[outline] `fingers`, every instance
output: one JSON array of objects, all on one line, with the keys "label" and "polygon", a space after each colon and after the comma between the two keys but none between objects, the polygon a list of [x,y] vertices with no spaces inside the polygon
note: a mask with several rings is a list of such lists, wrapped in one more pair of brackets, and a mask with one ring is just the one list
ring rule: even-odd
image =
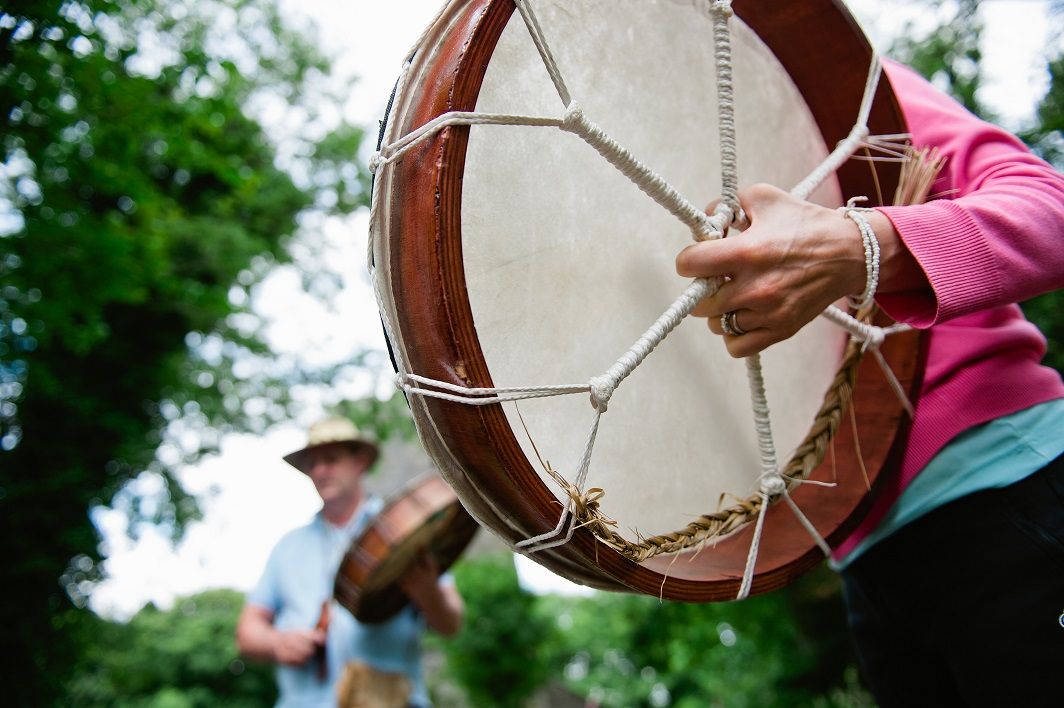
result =
[{"label": "fingers", "polygon": [[417,558],[398,580],[398,584],[401,590],[410,598],[416,600],[435,587],[439,577],[438,565],[434,555],[426,552]]},{"label": "fingers", "polygon": [[685,277],[734,277],[735,272],[746,265],[748,249],[736,239],[719,239],[696,243],[686,247],[677,255],[675,266],[678,274]]},{"label": "fingers", "polygon": [[[790,337],[832,303],[851,292],[859,292],[865,267],[860,240],[854,236],[855,226],[835,210],[800,200],[770,185],[754,185],[743,190],[739,195],[742,208],[750,220],[749,228],[742,234],[732,231],[730,237],[695,244],[684,249],[676,258],[676,272],[685,277],[720,279],[717,290],[693,308],[692,315],[706,317],[710,331],[725,335],[726,348],[734,356],[747,356]],[[738,331],[721,328],[720,317],[730,312],[735,314]]]},{"label": "fingers", "polygon": [[732,310],[731,328],[733,333],[725,332],[723,320],[729,313],[714,314],[707,317],[708,328],[715,334],[722,336],[724,344],[730,355],[736,358],[746,357],[759,352],[781,340],[778,336],[761,324],[762,317],[757,311],[746,309]]},{"label": "fingers", "polygon": [[283,631],[278,634],[275,656],[278,663],[293,666],[303,665],[313,657],[317,648],[325,644],[325,631],[314,629],[312,630],[297,630]]},{"label": "fingers", "polygon": [[422,568],[435,579],[439,574],[439,566],[436,558],[432,553],[424,552],[419,562]]},{"label": "fingers", "polygon": [[[758,312],[746,309],[741,309],[713,315],[707,317],[707,323],[710,331],[717,335],[742,336],[760,329]],[[730,323],[731,331],[725,331],[723,319],[730,314],[731,318]]]},{"label": "fingers", "polygon": [[[735,358],[747,357],[760,352],[783,339],[775,334],[773,330],[763,328],[747,332],[742,335],[724,335],[722,338],[729,355]],[[708,322],[713,322],[715,318],[710,318]],[[716,324],[719,330],[719,317]]]}]

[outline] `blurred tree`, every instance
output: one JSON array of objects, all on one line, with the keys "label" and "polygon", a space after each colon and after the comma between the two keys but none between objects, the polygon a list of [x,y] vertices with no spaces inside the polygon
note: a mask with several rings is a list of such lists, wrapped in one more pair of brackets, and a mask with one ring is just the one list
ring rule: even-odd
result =
[{"label": "blurred tree", "polygon": [[1064,169],[1064,52],[1049,61],[1046,68],[1049,80],[1049,89],[1036,108],[1036,124],[1021,132],[1021,136],[1040,155],[1059,169]]},{"label": "blurred tree", "polygon": [[855,656],[848,638],[837,576],[824,566],[785,590],[736,603],[682,604],[639,595],[596,593],[590,597],[532,596],[519,587],[510,557],[486,557],[461,561],[454,570],[467,605],[467,620],[458,638],[430,641],[447,659],[436,684],[457,683],[466,691],[469,705],[521,706],[549,683],[559,683],[600,708],[682,706],[870,706],[874,703],[858,682]]},{"label": "blurred tree", "polygon": [[473,706],[492,706],[500,708],[519,708],[552,673],[547,660],[557,641],[553,622],[540,611],[539,599],[519,586],[512,556],[484,556],[478,560],[462,562],[454,567],[456,583],[466,602],[466,612],[462,631],[455,637],[445,640],[432,640],[445,655],[447,675],[463,688]]},{"label": "blurred tree", "polygon": [[380,441],[395,439],[414,442],[416,438],[416,431],[411,413],[405,397],[399,393],[395,393],[389,399],[383,400],[373,396],[341,402],[334,413],[348,418],[355,422],[359,429],[370,434]]},{"label": "blurred tree", "polygon": [[[174,476],[173,467],[213,445],[218,431],[235,428],[259,429],[284,416],[289,381],[277,382],[279,368],[266,365],[256,319],[247,312],[248,290],[285,252],[301,212],[311,207],[346,211],[364,203],[367,173],[353,162],[363,132],[344,124],[332,130],[307,107],[328,98],[321,88],[329,67],[308,36],[285,28],[273,0],[123,0],[8,2],[0,10],[0,529],[4,552],[0,585],[0,623],[13,650],[0,671],[8,705],[48,705],[72,660],[71,634],[86,617],[69,609],[82,606],[97,572],[98,536],[88,516],[89,507],[108,503],[129,479],[146,472],[163,481],[161,498],[131,501],[130,509],[178,534],[197,509]],[[256,117],[267,109],[304,111],[310,138],[293,145],[273,145]],[[168,424],[194,433],[190,447],[171,445],[156,456]]]},{"label": "blurred tree", "polygon": [[175,600],[173,609],[161,611],[152,606],[145,607],[127,623],[111,622],[89,615],[75,639],[80,645],[78,664],[64,690],[64,699],[69,705],[126,708],[153,706],[171,706],[175,708],[207,708],[224,705],[234,708],[255,708],[271,704],[277,699],[272,667],[265,665],[246,665],[238,655],[233,638],[237,619],[243,603],[243,594],[228,590],[214,590]]},{"label": "blurred tree", "polygon": [[816,700],[830,706],[841,696],[860,701],[864,693],[853,685],[855,658],[846,637],[845,620],[835,576],[823,568],[785,590],[733,603],[682,604],[645,596],[600,594],[590,598],[547,598],[564,632],[554,662],[564,665],[563,674],[568,685],[585,695],[591,704],[602,706],[776,706],[809,705]]},{"label": "blurred tree", "polygon": [[[1049,90],[1038,105],[1035,124],[1019,134],[1039,154],[1054,165],[1059,170],[1064,170],[1064,53],[1059,53],[1048,62]],[[1064,292],[1058,290],[1023,303],[1023,308],[1027,316],[1038,325],[1049,340],[1049,350],[1045,362],[1064,373]],[[1064,25],[1064,3],[1054,3],[1058,11],[1054,16]],[[1059,39],[1062,33],[1062,27],[1056,27],[1053,35]],[[1058,40],[1054,45],[1061,46]]]},{"label": "blurred tree", "polygon": [[941,0],[930,0],[924,3],[941,13],[946,12],[943,20],[928,33],[919,33],[910,23],[891,47],[890,55],[912,67],[951,95],[972,112],[987,119],[991,118],[987,107],[979,100],[978,92],[983,78],[981,40],[984,25],[979,14],[980,0],[961,0],[945,3]]}]

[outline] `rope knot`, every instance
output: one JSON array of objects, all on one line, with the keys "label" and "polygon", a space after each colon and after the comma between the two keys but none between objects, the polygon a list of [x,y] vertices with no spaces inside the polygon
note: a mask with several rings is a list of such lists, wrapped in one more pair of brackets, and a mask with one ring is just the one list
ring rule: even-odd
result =
[{"label": "rope knot", "polygon": [[576,101],[570,101],[563,115],[561,129],[573,133],[580,134],[585,127],[587,122],[582,109]]},{"label": "rope knot", "polygon": [[371,174],[375,174],[381,165],[384,163],[380,152],[374,152],[370,157],[368,163],[368,168]]},{"label": "rope knot", "polygon": [[727,236],[727,231],[732,224],[737,210],[723,199],[716,206],[712,215],[710,218],[717,227],[722,237]]},{"label": "rope knot", "polygon": [[870,134],[870,130],[866,124],[854,125],[847,137],[837,143],[836,147],[840,147],[852,144],[852,145],[859,146],[863,144]]},{"label": "rope knot", "polygon": [[721,201],[717,205],[711,215],[706,216],[699,222],[698,226],[694,231],[694,237],[696,241],[714,240],[725,237],[730,227],[734,225],[738,229],[743,230],[749,226],[749,221],[741,207]]},{"label": "rope knot", "polygon": [[712,5],[712,11],[721,14],[726,17],[730,18],[733,14],[733,12],[731,0],[713,0]]},{"label": "rope knot", "polygon": [[406,375],[397,371],[394,379],[394,383],[396,387],[399,391],[406,391],[407,387],[406,380],[405,381]]},{"label": "rope knot", "polygon": [[567,493],[574,503],[574,512],[578,519],[586,519],[590,515],[598,511],[600,501],[604,496],[605,492],[602,488],[594,487],[582,492],[575,484],[568,484]]},{"label": "rope knot", "polygon": [[777,473],[772,473],[762,477],[760,483],[760,491],[768,497],[773,498],[782,495],[786,490],[786,483],[781,475]]},{"label": "rope knot", "polygon": [[591,404],[597,410],[601,413],[606,411],[608,406],[609,401],[616,387],[616,383],[610,378],[606,376],[597,376],[589,380]]},{"label": "rope knot", "polygon": [[568,483],[566,487],[566,492],[573,504],[573,514],[576,519],[584,521],[580,527],[587,526],[591,527],[592,531],[603,530],[608,526],[617,526],[617,521],[604,516],[599,510],[601,500],[605,495],[604,489],[597,487],[593,487],[583,492],[574,484]]},{"label": "rope knot", "polygon": [[711,240],[716,240],[722,237],[725,227],[724,220],[714,215],[701,218],[697,225],[693,230],[693,236],[694,240],[699,242]]},{"label": "rope knot", "polygon": [[864,342],[862,346],[862,352],[870,351],[875,351],[879,349],[885,340],[887,333],[883,328],[874,326],[868,326],[864,334]]}]

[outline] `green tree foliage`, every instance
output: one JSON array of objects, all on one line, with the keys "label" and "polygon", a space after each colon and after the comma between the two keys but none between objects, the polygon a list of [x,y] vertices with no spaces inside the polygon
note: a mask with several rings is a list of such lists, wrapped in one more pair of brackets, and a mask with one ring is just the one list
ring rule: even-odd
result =
[{"label": "green tree foliage", "polygon": [[[44,705],[72,660],[69,636],[80,617],[67,611],[83,604],[99,558],[89,507],[109,503],[128,480],[146,471],[165,481],[163,498],[130,507],[176,532],[197,512],[170,468],[183,460],[156,457],[165,427],[177,421],[192,429],[260,428],[285,415],[286,385],[270,385],[270,369],[254,359],[264,350],[252,317],[243,310],[248,288],[275,262],[282,261],[301,212],[312,206],[349,209],[363,202],[366,173],[352,163],[362,131],[343,125],[283,151],[270,140],[248,106],[308,101],[328,67],[308,37],[284,28],[273,1],[84,0],[69,2],[13,2],[0,9],[0,338],[0,528],[5,554],[0,585],[0,618],[9,644],[18,648],[1,670],[9,705]],[[254,409],[244,404],[253,394],[265,402]]]},{"label": "green tree foliage", "polygon": [[381,442],[391,439],[415,442],[416,432],[410,410],[406,398],[399,393],[395,393],[390,398],[383,400],[374,396],[343,401],[334,413],[354,421],[360,430],[371,435]]},{"label": "green tree foliage", "polygon": [[591,705],[607,707],[714,706],[871,706],[870,696],[859,685],[836,575],[823,567],[787,589],[740,602],[699,604],[674,603],[640,595],[599,593],[587,597],[533,596],[519,588],[510,556],[467,559],[456,566],[456,578],[467,603],[467,620],[458,638],[433,642],[447,659],[436,684],[454,682],[464,689],[471,705],[520,706],[549,683],[563,685]]},{"label": "green tree foliage", "polygon": [[[1034,150],[1059,170],[1064,170],[1064,52],[1052,58],[1046,66],[1049,77],[1049,89],[1038,105],[1035,124],[1019,134]],[[1049,349],[1045,362],[1064,373],[1064,294],[1059,290],[1036,298],[1023,304],[1024,313],[1039,326],[1049,341]],[[1055,3],[1058,11],[1057,18],[1062,17],[1060,3]],[[1057,37],[1061,35],[1061,28],[1057,28]]]},{"label": "green tree foliage", "polygon": [[272,667],[264,665],[247,665],[239,658],[234,641],[235,626],[243,601],[242,594],[228,590],[213,590],[177,600],[172,610],[161,611],[152,606],[145,607],[127,623],[111,622],[89,615],[76,638],[81,644],[78,664],[64,691],[64,700],[68,705],[122,708],[207,708],[224,705],[234,708],[256,708],[272,704],[277,699]]},{"label": "green tree foliage", "polygon": [[946,5],[940,0],[932,0],[926,4],[939,11],[951,9],[954,11],[928,34],[918,34],[910,24],[891,48],[891,55],[906,63],[952,95],[963,105],[978,116],[989,117],[988,110],[980,101],[977,94],[983,78],[980,42],[983,30],[983,24],[978,13],[980,0],[960,0]]},{"label": "green tree foliage", "polygon": [[1038,105],[1036,112],[1036,124],[1021,132],[1021,136],[1040,155],[1059,169],[1064,169],[1064,53],[1049,61],[1046,68],[1049,80],[1049,89]]},{"label": "green tree foliage", "polygon": [[808,705],[817,700],[831,704],[835,695],[861,697],[861,691],[847,684],[847,670],[855,661],[846,637],[844,614],[837,591],[837,580],[825,571],[808,576],[792,588],[739,602],[702,604],[663,602],[656,598],[631,595],[601,595],[577,600],[553,598],[554,611],[564,629],[565,681],[594,704],[604,706],[777,706]]},{"label": "green tree foliage", "polygon": [[508,556],[496,556],[459,564],[454,570],[457,585],[465,600],[466,610],[463,629],[456,637],[438,643],[446,658],[446,674],[468,694],[471,705],[516,708],[523,705],[527,698],[545,682],[551,670],[546,658],[557,640],[552,621],[542,614],[537,597],[520,588],[512,559]]}]

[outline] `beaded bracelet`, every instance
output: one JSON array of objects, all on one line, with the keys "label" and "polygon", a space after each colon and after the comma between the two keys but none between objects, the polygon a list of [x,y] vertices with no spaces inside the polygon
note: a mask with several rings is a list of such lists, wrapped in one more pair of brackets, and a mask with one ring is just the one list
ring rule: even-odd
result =
[{"label": "beaded bracelet", "polygon": [[860,230],[865,254],[866,276],[866,287],[860,295],[850,295],[847,299],[851,307],[858,310],[868,306],[873,302],[879,279],[880,263],[880,246],[873,229],[862,212],[870,211],[853,207],[852,202],[842,209],[843,214],[853,220]]}]

